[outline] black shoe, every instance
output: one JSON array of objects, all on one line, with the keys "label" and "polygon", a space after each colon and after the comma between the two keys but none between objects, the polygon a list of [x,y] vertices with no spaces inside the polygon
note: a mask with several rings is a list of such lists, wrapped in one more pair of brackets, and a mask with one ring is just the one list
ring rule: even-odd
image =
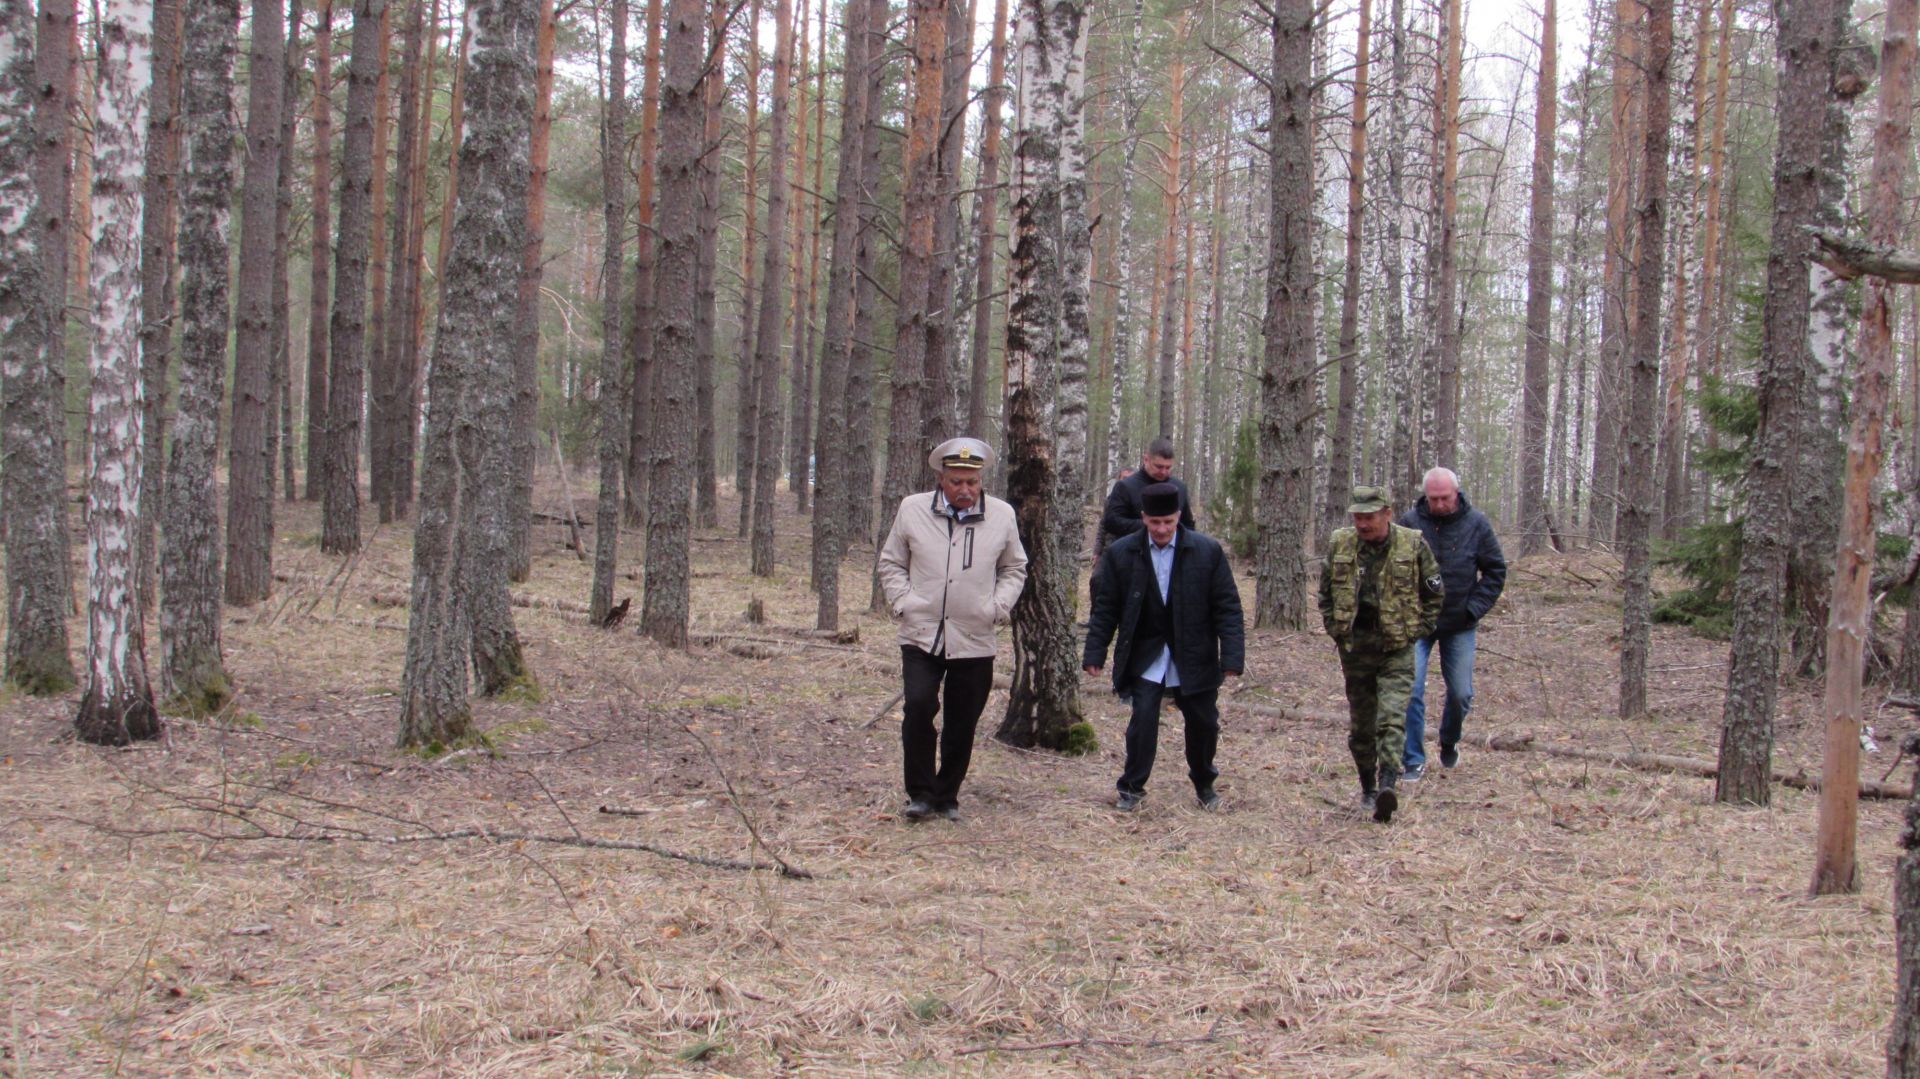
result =
[{"label": "black shoe", "polygon": [[1453,769],[1458,762],[1459,756],[1456,746],[1442,746],[1440,750],[1440,761],[1444,769]]},{"label": "black shoe", "polygon": [[916,821],[924,819],[932,814],[934,810],[931,804],[924,800],[918,799],[911,799],[902,813],[906,819]]},{"label": "black shoe", "polygon": [[1373,819],[1379,823],[1389,823],[1397,807],[1398,803],[1396,792],[1390,788],[1379,791],[1373,807]]},{"label": "black shoe", "polygon": [[956,805],[952,804],[948,804],[941,807],[937,810],[938,815],[947,820],[957,822],[961,820],[961,814]]},{"label": "black shoe", "polygon": [[1196,793],[1199,806],[1202,810],[1213,811],[1218,810],[1222,803],[1221,797],[1211,785],[1206,787],[1198,789]]},{"label": "black shoe", "polygon": [[1145,798],[1145,792],[1135,792],[1122,790],[1117,793],[1115,807],[1118,811],[1128,813],[1136,811]]}]

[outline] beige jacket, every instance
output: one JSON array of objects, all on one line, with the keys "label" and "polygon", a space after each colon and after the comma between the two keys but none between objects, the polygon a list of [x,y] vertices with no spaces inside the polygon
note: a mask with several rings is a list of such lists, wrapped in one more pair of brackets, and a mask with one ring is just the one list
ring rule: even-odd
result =
[{"label": "beige jacket", "polygon": [[1012,509],[1006,502],[982,495],[983,514],[958,523],[943,513],[938,490],[910,495],[900,503],[878,560],[879,579],[892,610],[900,620],[898,642],[955,659],[993,656],[996,650],[994,626],[1005,621],[1024,587],[1027,559]]}]

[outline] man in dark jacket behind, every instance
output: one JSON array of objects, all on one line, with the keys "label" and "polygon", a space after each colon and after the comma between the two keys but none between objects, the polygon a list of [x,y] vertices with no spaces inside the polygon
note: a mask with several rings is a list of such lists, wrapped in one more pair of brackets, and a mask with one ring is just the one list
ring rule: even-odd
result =
[{"label": "man in dark jacket behind", "polygon": [[1142,457],[1140,468],[1124,476],[1114,484],[1106,501],[1101,521],[1102,554],[1106,545],[1142,529],[1142,497],[1146,487],[1156,484],[1168,484],[1175,488],[1179,499],[1179,525],[1188,530],[1196,529],[1187,489],[1172,473],[1174,465],[1174,446],[1169,438],[1162,436],[1151,441]]},{"label": "man in dark jacket behind", "polygon": [[1147,485],[1142,494],[1144,528],[1113,543],[1104,553],[1097,574],[1082,665],[1088,675],[1101,672],[1110,640],[1114,645],[1112,682],[1116,693],[1132,700],[1132,714],[1126,734],[1126,763],[1117,784],[1116,808],[1129,813],[1140,805],[1156,755],[1160,708],[1164,696],[1172,695],[1183,716],[1189,774],[1202,809],[1216,809],[1221,801],[1213,786],[1218,773],[1213,764],[1219,729],[1217,694],[1225,676],[1238,676],[1244,668],[1244,622],[1239,596],[1226,555],[1218,542],[1181,524],[1182,493],[1169,483]]},{"label": "man in dark jacket behind", "polygon": [[1423,745],[1425,712],[1424,689],[1432,651],[1439,650],[1446,697],[1439,735],[1441,765],[1452,769],[1458,761],[1457,745],[1473,699],[1473,670],[1477,624],[1494,605],[1504,587],[1506,564],[1491,523],[1483,513],[1473,508],[1460,490],[1457,475],[1445,467],[1430,468],[1423,480],[1424,495],[1401,516],[1400,524],[1420,531],[1438,560],[1444,580],[1446,597],[1433,634],[1415,642],[1413,687],[1406,713],[1406,745],[1403,760],[1404,779],[1415,782],[1425,774],[1426,758]]}]

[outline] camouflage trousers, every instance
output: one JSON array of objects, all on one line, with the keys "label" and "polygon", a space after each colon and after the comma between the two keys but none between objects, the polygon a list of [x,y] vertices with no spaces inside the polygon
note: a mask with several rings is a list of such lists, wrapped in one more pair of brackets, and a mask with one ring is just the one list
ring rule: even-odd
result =
[{"label": "camouflage trousers", "polygon": [[1414,672],[1414,651],[1411,644],[1389,651],[1382,651],[1377,644],[1360,639],[1339,647],[1350,717],[1349,747],[1364,788],[1373,789],[1377,768],[1385,763],[1398,769],[1405,742],[1405,712],[1411,695]]}]

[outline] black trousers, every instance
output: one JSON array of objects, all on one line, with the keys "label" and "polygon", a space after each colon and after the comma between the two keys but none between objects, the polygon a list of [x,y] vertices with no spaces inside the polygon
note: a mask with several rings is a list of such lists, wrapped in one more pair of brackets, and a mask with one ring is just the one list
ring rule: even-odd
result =
[{"label": "black trousers", "polygon": [[1219,734],[1219,714],[1217,706],[1217,689],[1198,693],[1187,693],[1177,686],[1170,691],[1161,683],[1137,680],[1132,685],[1132,713],[1125,737],[1126,759],[1123,772],[1116,785],[1118,790],[1139,793],[1144,791],[1156,758],[1161,704],[1164,696],[1171,692],[1184,719],[1186,751],[1190,777],[1197,791],[1210,787],[1219,773],[1213,765]]},{"label": "black trousers", "polygon": [[[938,808],[958,805],[957,796],[969,766],[977,722],[992,688],[993,657],[954,659],[932,655],[916,647],[903,644],[904,721],[902,728],[903,768],[906,793],[910,799],[924,801]],[[937,731],[933,719],[941,710],[940,692],[945,681],[945,724]],[[936,743],[940,762],[936,770]]]}]

